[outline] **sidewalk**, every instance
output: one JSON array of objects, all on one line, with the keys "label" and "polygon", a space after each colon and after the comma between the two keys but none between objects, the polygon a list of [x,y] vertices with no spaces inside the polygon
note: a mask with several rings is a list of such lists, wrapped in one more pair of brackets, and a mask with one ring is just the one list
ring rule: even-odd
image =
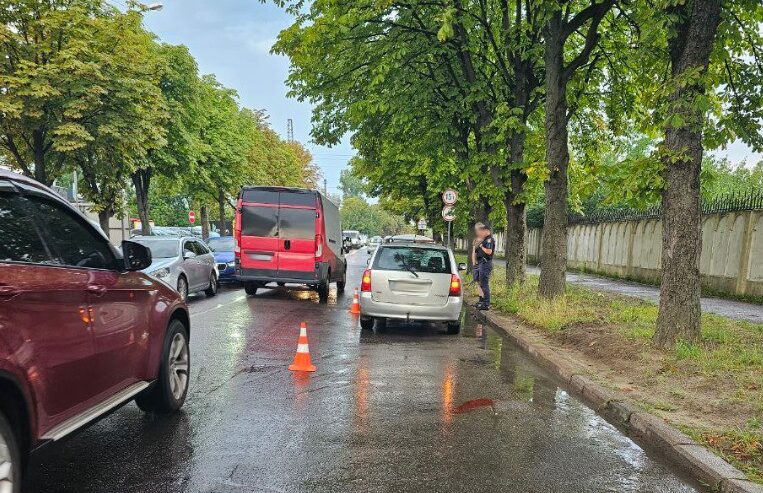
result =
[{"label": "sidewalk", "polygon": [[[628,281],[612,279],[596,275],[567,272],[567,281],[573,284],[580,285],[592,289],[616,293],[648,301],[659,302],[659,287]],[[763,324],[763,305],[719,298],[702,296],[701,303],[703,312],[712,313],[730,318],[759,324]],[[538,276],[541,270],[535,266],[528,266],[527,272]],[[504,266],[506,261],[496,258],[496,264]]]}]

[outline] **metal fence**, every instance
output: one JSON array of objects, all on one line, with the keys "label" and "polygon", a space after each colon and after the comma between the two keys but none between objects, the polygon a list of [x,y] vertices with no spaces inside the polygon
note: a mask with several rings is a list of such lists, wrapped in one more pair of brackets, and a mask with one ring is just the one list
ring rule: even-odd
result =
[{"label": "metal fence", "polygon": [[[660,207],[651,207],[643,210],[631,209],[600,209],[587,214],[571,213],[568,218],[569,224],[594,224],[608,222],[617,222],[659,218],[661,211]],[[702,202],[702,213],[706,214],[753,210],[763,210],[763,190],[751,190],[745,193],[734,193],[721,196]],[[528,211],[527,224],[529,228],[538,228],[543,226],[543,209],[536,209],[532,211]]]}]

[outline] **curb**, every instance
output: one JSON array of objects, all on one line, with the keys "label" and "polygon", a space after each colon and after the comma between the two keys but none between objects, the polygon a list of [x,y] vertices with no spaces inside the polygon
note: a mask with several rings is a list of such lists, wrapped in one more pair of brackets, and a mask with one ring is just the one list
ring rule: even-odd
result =
[{"label": "curb", "polygon": [[[468,306],[468,311],[481,321],[488,324],[504,333],[512,343],[533,357],[537,362],[560,378],[566,386],[597,412],[611,422],[625,429],[626,433],[665,456],[702,484],[708,485],[712,491],[724,493],[763,493],[763,485],[747,480],[745,474],[660,418],[644,411],[623,394],[606,388],[592,380],[576,365],[563,359],[554,351],[537,345],[521,331],[502,322],[498,316],[490,312],[480,312]],[[519,328],[523,324],[510,316],[506,316]]]}]

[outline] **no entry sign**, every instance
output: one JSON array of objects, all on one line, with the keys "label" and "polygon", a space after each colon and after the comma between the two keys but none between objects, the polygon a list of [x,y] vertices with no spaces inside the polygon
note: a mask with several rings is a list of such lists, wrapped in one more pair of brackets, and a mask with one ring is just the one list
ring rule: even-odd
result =
[{"label": "no entry sign", "polygon": [[195,223],[196,217],[196,215],[194,211],[189,211],[188,215],[188,219],[191,224]]}]

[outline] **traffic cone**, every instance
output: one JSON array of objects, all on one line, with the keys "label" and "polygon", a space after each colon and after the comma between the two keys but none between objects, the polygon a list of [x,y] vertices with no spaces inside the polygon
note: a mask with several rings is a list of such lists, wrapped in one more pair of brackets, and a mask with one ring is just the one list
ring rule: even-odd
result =
[{"label": "traffic cone", "polygon": [[355,314],[360,314],[360,308],[358,290],[356,287],[354,291],[353,302],[351,306],[350,313]]},{"label": "traffic cone", "polygon": [[311,364],[311,360],[309,352],[309,347],[307,335],[306,325],[303,321],[300,325],[300,332],[297,351],[293,363],[287,368],[292,371],[297,371],[312,372],[316,371],[316,367]]}]

